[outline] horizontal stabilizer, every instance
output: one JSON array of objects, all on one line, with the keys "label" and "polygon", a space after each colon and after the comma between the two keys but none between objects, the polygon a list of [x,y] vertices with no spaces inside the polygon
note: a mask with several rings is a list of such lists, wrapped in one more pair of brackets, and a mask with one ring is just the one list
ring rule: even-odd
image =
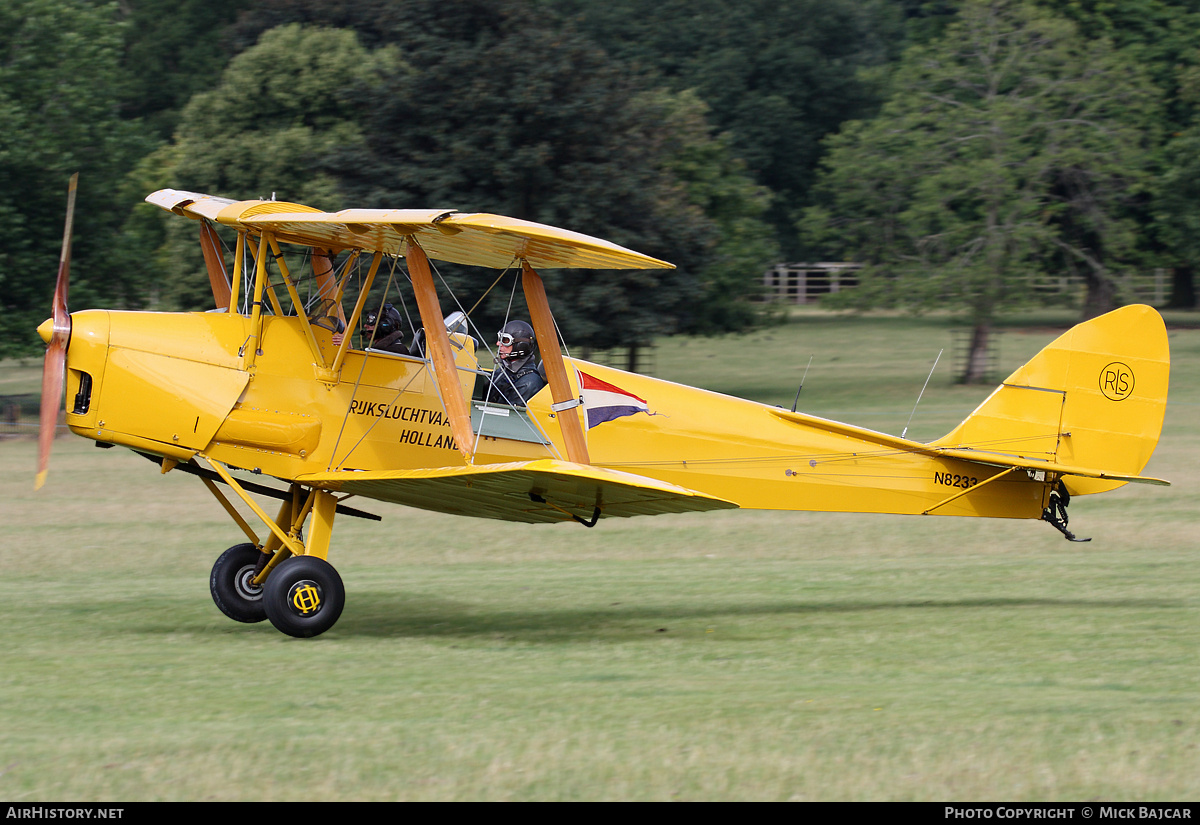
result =
[{"label": "horizontal stabilizer", "polygon": [[301,475],[297,482],[322,488],[445,513],[528,523],[553,523],[573,520],[592,521],[598,508],[601,517],[623,517],[736,508],[734,503],[661,481],[623,472],[557,460],[543,459],[525,462],[393,471],[342,471]]},{"label": "horizontal stabilizer", "polygon": [[872,447],[966,461],[994,467],[1024,469],[1033,472],[1040,471],[1065,476],[1098,479],[1122,483],[1129,482],[1170,486],[1169,481],[1152,477],[1084,467],[1053,461],[1042,455],[1030,456],[1010,453],[988,448],[952,448],[910,440],[860,427],[805,414],[778,409],[769,409],[773,416],[804,426],[847,437],[861,442],[866,450]]},{"label": "horizontal stabilizer", "polygon": [[1034,473],[1039,471],[1078,478],[1089,478],[1124,483],[1129,482],[1165,486],[1170,486],[1170,482],[1166,480],[1147,476],[1125,474],[1041,460],[975,450],[955,449],[939,449],[935,451],[937,455],[997,467],[1024,469]]}]

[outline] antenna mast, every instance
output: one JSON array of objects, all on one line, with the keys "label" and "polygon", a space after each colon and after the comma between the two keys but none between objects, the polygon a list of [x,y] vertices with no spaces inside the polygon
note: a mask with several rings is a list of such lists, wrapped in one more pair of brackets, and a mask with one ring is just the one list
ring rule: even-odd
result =
[{"label": "antenna mast", "polygon": [[810,353],[810,358],[796,394],[791,412],[795,413],[797,409],[799,396],[801,391],[813,358],[813,357]]}]

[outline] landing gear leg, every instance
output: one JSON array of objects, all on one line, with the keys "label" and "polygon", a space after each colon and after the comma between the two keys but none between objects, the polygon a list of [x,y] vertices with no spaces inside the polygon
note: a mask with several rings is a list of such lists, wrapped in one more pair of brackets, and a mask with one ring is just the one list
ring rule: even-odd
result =
[{"label": "landing gear leg", "polygon": [[[331,628],[341,615],[345,602],[345,589],[339,574],[326,560],[336,511],[336,499],[329,492],[314,490],[310,494],[305,510],[311,509],[312,516],[303,554],[282,560],[270,571],[264,586],[263,603],[267,617],[275,628],[288,635],[303,638],[317,636]],[[298,533],[299,524],[293,522],[293,534]]]},{"label": "landing gear leg", "polygon": [[[209,464],[220,477],[265,524],[270,532],[259,552],[257,538],[225,498],[216,490],[217,498],[253,542],[229,548],[214,567],[210,582],[214,600],[223,613],[239,621],[256,622],[266,618],[281,632],[296,637],[314,637],[331,628],[340,616],[345,603],[345,588],[337,571],[326,561],[337,509],[337,498],[327,491],[309,487],[306,496],[302,484],[292,483],[290,497],[283,500],[277,517],[273,521],[220,464],[206,457]],[[304,538],[303,527],[311,514],[308,535]]]}]

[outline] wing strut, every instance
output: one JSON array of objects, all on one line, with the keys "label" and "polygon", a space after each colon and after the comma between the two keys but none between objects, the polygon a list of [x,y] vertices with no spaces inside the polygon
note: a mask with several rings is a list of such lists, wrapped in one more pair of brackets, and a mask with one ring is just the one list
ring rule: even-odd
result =
[{"label": "wing strut", "polygon": [[[362,285],[358,299],[347,326],[347,333],[353,331],[359,322],[371,288],[383,258],[383,254],[376,252],[373,257],[365,280]],[[346,334],[335,356],[333,364],[328,374],[323,379],[335,384],[351,343],[351,334]],[[348,268],[346,278],[350,273]]]},{"label": "wing strut", "polygon": [[[554,407],[563,436],[569,461],[580,464],[590,464],[590,458],[579,417],[577,397],[572,392],[558,340],[558,336],[541,277],[526,261],[522,259],[523,279],[523,288],[543,363],[551,390]],[[577,402],[569,407],[559,406]]]},{"label": "wing strut", "polygon": [[428,257],[411,235],[406,246],[406,260],[426,337],[426,348],[432,362],[442,402],[450,422],[451,433],[460,452],[470,461],[472,457],[470,450],[474,440],[469,411],[456,367],[451,346],[432,277]]},{"label": "wing strut", "polygon": [[322,313],[335,317],[345,326],[346,318],[339,299],[338,285],[334,276],[332,263],[333,255],[329,251],[313,247],[311,260],[321,305],[320,309]]},{"label": "wing strut", "polygon": [[215,231],[208,221],[200,221],[200,243],[213,295],[216,309],[228,310],[231,303],[231,287],[229,278],[226,272],[224,260],[220,248],[220,242]]},{"label": "wing strut", "polygon": [[243,261],[246,249],[246,230],[239,230],[235,249],[232,275],[230,279],[231,288],[228,312],[232,314],[238,314],[239,310],[240,291],[243,274]]}]

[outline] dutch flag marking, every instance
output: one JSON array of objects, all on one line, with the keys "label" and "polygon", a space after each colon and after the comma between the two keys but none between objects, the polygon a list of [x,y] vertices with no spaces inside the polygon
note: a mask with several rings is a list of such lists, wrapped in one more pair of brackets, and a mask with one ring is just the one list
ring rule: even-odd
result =
[{"label": "dutch flag marking", "polygon": [[581,371],[577,370],[580,388],[586,413],[587,428],[590,429],[602,423],[638,413],[651,414],[645,400],[623,389]]}]

